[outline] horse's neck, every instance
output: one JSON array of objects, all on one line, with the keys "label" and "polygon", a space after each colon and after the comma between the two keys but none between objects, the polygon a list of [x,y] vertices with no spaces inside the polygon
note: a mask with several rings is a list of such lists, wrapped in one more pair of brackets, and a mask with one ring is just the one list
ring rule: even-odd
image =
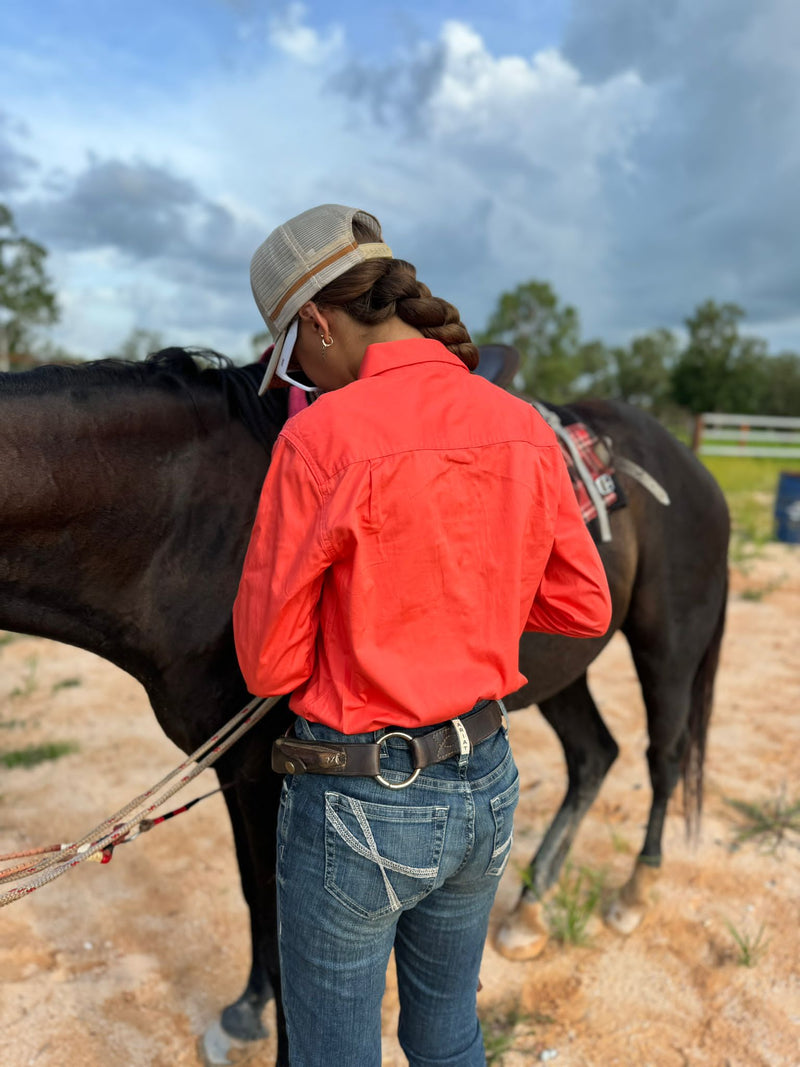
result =
[{"label": "horse's neck", "polygon": [[110,389],[103,395],[0,396],[0,627],[65,641],[104,655],[143,680],[148,673],[159,670],[171,644],[175,652],[212,643],[226,626],[249,527],[266,463],[266,453],[239,424],[208,410],[197,413],[189,404],[165,397]]},{"label": "horse's neck", "polygon": [[121,397],[112,393],[105,401],[98,394],[75,398],[70,393],[0,397],[0,535],[3,539],[3,557],[25,550],[25,542],[32,538],[59,544],[59,557],[63,560],[71,548],[85,555],[91,545],[70,543],[70,534],[82,524],[99,523],[103,515],[116,514],[130,522],[137,509],[146,507],[155,489],[142,492],[148,470],[157,474],[159,458],[170,458],[190,435],[187,428],[183,433],[170,427],[165,411],[151,419],[143,405],[136,406],[135,396],[129,392]]}]

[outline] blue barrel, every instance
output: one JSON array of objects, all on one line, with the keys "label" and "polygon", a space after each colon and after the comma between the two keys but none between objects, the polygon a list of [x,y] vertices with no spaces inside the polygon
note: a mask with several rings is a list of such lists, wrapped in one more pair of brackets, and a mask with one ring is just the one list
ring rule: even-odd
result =
[{"label": "blue barrel", "polygon": [[800,471],[780,472],[775,507],[775,513],[776,536],[777,540],[789,543],[800,543]]}]

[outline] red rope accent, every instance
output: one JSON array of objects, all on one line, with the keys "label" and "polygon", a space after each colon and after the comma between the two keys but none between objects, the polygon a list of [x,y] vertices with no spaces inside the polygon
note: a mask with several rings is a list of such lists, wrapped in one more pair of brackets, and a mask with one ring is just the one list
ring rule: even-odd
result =
[{"label": "red rope accent", "polygon": [[[30,867],[24,865],[8,870],[0,870],[0,883],[23,878],[32,879],[25,884],[0,894],[0,908],[46,884],[85,860],[92,860],[108,863],[117,844],[130,841],[156,824],[156,820],[148,818],[155,809],[215,761],[218,755],[225,751],[240,738],[250,725],[258,721],[279,700],[277,696],[265,699],[255,698],[226,724],[216,736],[225,736],[225,740],[212,752],[210,740],[206,742],[178,766],[148,790],[135,798],[81,839],[68,845],[51,846],[33,851],[36,856],[46,853],[66,852],[64,859],[58,859],[55,855],[40,859]],[[119,822],[140,807],[192,763],[193,768],[136,815],[126,821]],[[179,810],[186,810],[204,796],[199,797]],[[174,813],[168,813],[157,821],[164,821]]]}]

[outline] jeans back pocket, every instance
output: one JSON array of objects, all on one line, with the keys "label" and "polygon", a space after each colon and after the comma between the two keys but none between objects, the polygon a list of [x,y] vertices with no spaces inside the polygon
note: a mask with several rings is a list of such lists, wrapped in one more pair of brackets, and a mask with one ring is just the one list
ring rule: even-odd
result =
[{"label": "jeans back pocket", "polygon": [[362,918],[375,918],[410,907],[433,889],[437,879],[444,843],[448,812],[447,807],[372,803],[334,792],[325,792],[325,888],[348,909]]},{"label": "jeans back pocket", "polygon": [[517,774],[513,783],[491,801],[491,807],[494,823],[494,836],[492,854],[486,872],[489,875],[501,876],[510,856],[513,839],[513,817],[519,797],[519,778]]}]

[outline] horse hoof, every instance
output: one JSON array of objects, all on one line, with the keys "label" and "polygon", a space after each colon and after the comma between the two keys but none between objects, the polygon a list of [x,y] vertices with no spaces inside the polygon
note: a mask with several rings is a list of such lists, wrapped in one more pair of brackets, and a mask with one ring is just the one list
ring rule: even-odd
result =
[{"label": "horse hoof", "polygon": [[494,942],[496,951],[507,959],[518,961],[534,959],[541,954],[547,944],[549,933],[543,919],[541,902],[537,901],[530,902],[522,899],[512,914],[506,919],[497,932]]},{"label": "horse hoof", "polygon": [[223,1028],[220,1021],[216,1020],[207,1029],[198,1042],[198,1050],[204,1067],[239,1067],[249,1059],[254,1050],[253,1043],[240,1041],[227,1033]]},{"label": "horse hoof", "polygon": [[224,1008],[221,1015],[221,1025],[224,1032],[232,1038],[241,1042],[251,1042],[261,1040],[268,1036],[268,1032],[262,1023],[261,1016],[263,1008],[263,1002],[250,998],[247,994],[243,994],[237,1001]]},{"label": "horse hoof", "polygon": [[658,868],[639,863],[636,867],[631,878],[621,890],[618,897],[610,905],[604,915],[605,923],[622,935],[628,935],[639,926],[646,913],[653,898],[653,891],[658,880],[660,872]]},{"label": "horse hoof", "polygon": [[604,919],[605,923],[619,934],[626,936],[633,932],[639,926],[644,914],[644,909],[625,905],[621,900],[615,900],[605,912]]}]

